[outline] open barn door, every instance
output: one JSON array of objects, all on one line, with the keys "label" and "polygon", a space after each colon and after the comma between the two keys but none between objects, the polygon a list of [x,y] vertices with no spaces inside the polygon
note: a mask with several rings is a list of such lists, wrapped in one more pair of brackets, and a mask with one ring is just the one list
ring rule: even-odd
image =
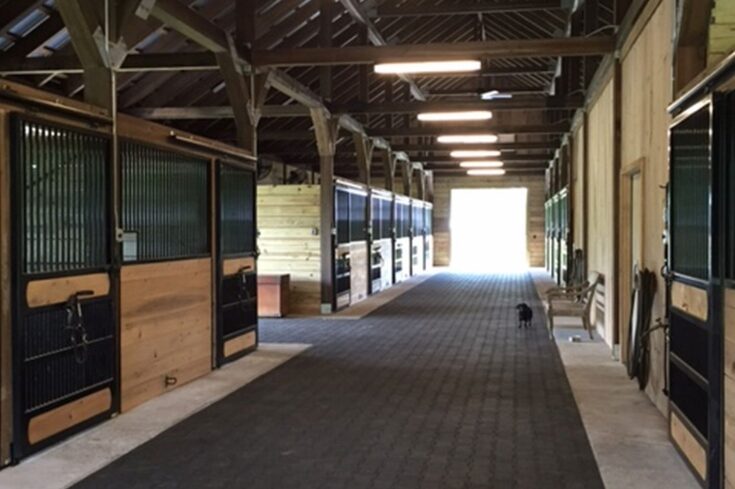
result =
[{"label": "open barn door", "polygon": [[112,274],[110,190],[110,139],[103,134],[16,116],[12,122],[12,243],[14,299],[12,328],[13,346],[14,460],[22,458],[72,433],[110,416],[118,404],[117,383],[116,282]]},{"label": "open barn door", "polygon": [[241,357],[257,347],[258,339],[256,249],[256,226],[255,219],[256,175],[253,169],[222,161],[217,166],[217,224],[218,228],[217,283],[217,323],[216,336],[217,364],[221,365]]}]

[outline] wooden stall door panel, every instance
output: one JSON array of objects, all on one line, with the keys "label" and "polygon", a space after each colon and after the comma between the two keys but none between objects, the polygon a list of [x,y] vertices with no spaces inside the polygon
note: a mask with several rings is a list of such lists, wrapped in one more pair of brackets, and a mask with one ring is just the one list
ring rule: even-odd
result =
[{"label": "wooden stall door panel", "polygon": [[726,488],[735,488],[735,290],[727,289],[725,293],[724,324],[724,391],[723,395],[724,403],[724,441],[723,445],[724,473]]},{"label": "wooden stall door panel", "polygon": [[350,277],[351,295],[350,304],[355,304],[365,299],[368,294],[369,266],[369,256],[367,242],[360,242],[350,244],[350,262],[351,268]]},{"label": "wooden stall door panel", "polygon": [[122,411],[127,411],[153,397],[205,374],[211,370],[212,312],[212,263],[210,258],[125,266],[121,269],[121,395]]},{"label": "wooden stall door panel", "polygon": [[703,480],[706,480],[707,470],[707,459],[705,450],[693,436],[685,425],[674,412],[672,413],[670,425],[671,435],[674,441],[696,472]]},{"label": "wooden stall door panel", "polygon": [[671,306],[680,310],[704,322],[708,321],[708,300],[707,291],[679,282],[673,282],[671,289]]},{"label": "wooden stall door panel", "polygon": [[28,439],[30,444],[35,444],[86,421],[111,409],[112,405],[112,394],[110,388],[106,388],[39,415],[30,420],[28,428]]}]

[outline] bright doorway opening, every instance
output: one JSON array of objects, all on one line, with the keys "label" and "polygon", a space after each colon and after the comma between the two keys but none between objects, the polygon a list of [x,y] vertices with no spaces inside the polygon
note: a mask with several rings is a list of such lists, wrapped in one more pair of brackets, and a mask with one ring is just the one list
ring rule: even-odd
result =
[{"label": "bright doorway opening", "polygon": [[465,271],[490,272],[513,272],[528,269],[527,240],[527,188],[510,188],[508,189],[453,189],[451,195],[450,231],[451,235],[451,267]]}]

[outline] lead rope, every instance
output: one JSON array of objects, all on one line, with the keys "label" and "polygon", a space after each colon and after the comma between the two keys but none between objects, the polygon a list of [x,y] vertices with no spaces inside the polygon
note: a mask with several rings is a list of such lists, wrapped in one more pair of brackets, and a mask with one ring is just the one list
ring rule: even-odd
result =
[{"label": "lead rope", "polygon": [[76,363],[80,365],[86,363],[88,356],[88,346],[89,342],[86,327],[85,329],[83,311],[80,297],[88,295],[93,295],[93,291],[81,291],[70,296],[65,306],[67,317],[65,329],[70,332],[70,341]]}]

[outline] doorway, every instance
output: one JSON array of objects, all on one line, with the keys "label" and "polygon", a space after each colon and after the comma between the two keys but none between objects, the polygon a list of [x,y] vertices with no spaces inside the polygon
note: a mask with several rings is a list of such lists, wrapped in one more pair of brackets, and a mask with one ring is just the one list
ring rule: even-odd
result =
[{"label": "doorway", "polygon": [[525,270],[528,266],[527,241],[527,188],[510,188],[508,189],[453,189],[451,195],[450,231],[451,235],[451,266],[460,270],[486,272],[509,272]]}]

